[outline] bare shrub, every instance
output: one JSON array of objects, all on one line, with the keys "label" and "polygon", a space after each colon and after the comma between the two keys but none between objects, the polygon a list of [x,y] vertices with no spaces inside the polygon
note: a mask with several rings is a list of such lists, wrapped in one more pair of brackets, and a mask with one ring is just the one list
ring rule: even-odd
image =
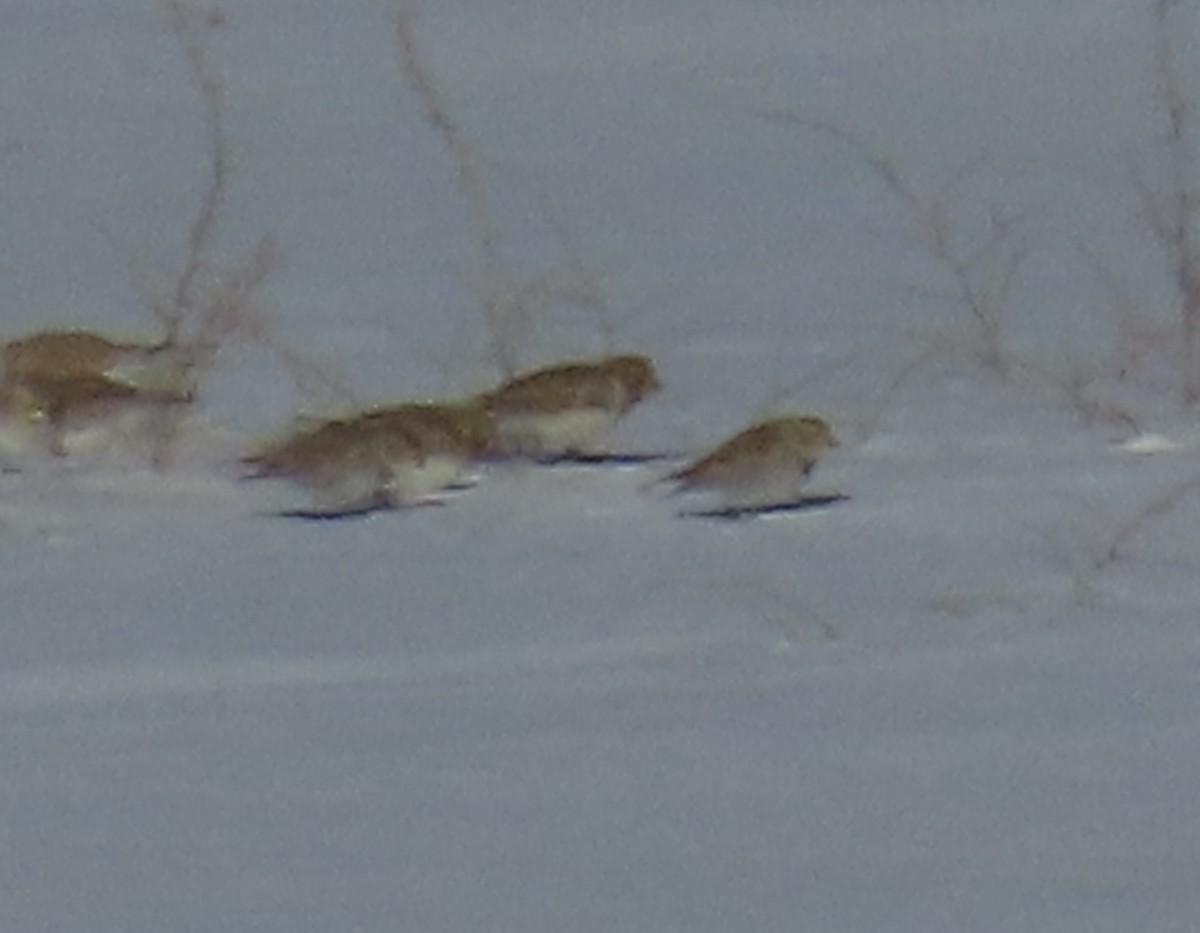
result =
[{"label": "bare shrub", "polygon": [[1097,581],[1102,574],[1128,554],[1135,541],[1147,534],[1154,524],[1174,511],[1200,487],[1200,472],[1186,479],[1174,483],[1124,510],[1125,515],[1100,517],[1090,513],[1078,520],[1074,527],[1060,527],[1043,535],[1050,559],[1066,571],[1071,580],[1074,603],[1089,608],[1097,603]]},{"label": "bare shrub", "polygon": [[1113,344],[1106,358],[1090,365],[1084,378],[1076,367],[1070,378],[1077,386],[1086,381],[1090,396],[1135,382],[1156,392],[1178,396],[1187,406],[1200,401],[1200,188],[1200,149],[1193,96],[1189,96],[1177,46],[1178,36],[1187,32],[1182,28],[1185,0],[1148,0],[1153,39],[1152,64],[1153,80],[1152,101],[1159,129],[1139,165],[1129,173],[1139,221],[1149,233],[1174,296],[1166,316],[1132,285],[1133,275],[1110,251],[1102,251],[1081,237],[1076,249],[1107,298],[1115,331]]},{"label": "bare shrub", "polygon": [[208,158],[207,175],[196,213],[188,228],[183,262],[175,276],[165,277],[140,267],[134,269],[134,283],[164,330],[163,346],[178,350],[190,368],[197,384],[214,366],[221,347],[232,341],[267,340],[266,319],[255,303],[255,296],[278,262],[277,246],[271,236],[263,236],[237,260],[223,267],[213,258],[232,176],[231,146],[225,124],[224,83],[212,65],[206,43],[209,30],[226,25],[226,16],[219,8],[199,7],[185,0],[162,0],[170,30],[184,53],[190,79],[201,104]]},{"label": "bare shrub", "polygon": [[1176,356],[1182,396],[1187,405],[1200,401],[1200,189],[1200,151],[1194,101],[1188,94],[1176,46],[1176,37],[1187,32],[1178,22],[1184,17],[1184,0],[1153,0],[1155,97],[1163,127],[1155,155],[1159,164],[1151,180],[1146,173],[1136,173],[1133,182],[1139,199],[1142,217],[1160,248],[1176,292],[1180,330]]},{"label": "bare shrub", "polygon": [[1083,241],[1075,249],[1100,285],[1112,314],[1113,329],[1110,343],[1104,353],[1084,361],[1076,360],[1060,365],[1026,364],[1030,375],[1055,390],[1086,426],[1101,424],[1119,428],[1129,434],[1141,434],[1141,418],[1128,390],[1143,381],[1141,375],[1151,368],[1150,363],[1170,353],[1177,342],[1175,326],[1162,326],[1137,297],[1136,290],[1114,260]]},{"label": "bare shrub", "polygon": [[1130,543],[1156,521],[1170,513],[1189,495],[1200,486],[1200,473],[1188,479],[1170,487],[1138,505],[1127,517],[1112,527],[1096,543],[1091,553],[1095,569],[1101,570],[1118,560]]},{"label": "bare shrub", "polygon": [[[207,155],[207,173],[196,215],[187,229],[183,263],[175,275],[164,276],[136,264],[131,271],[134,285],[163,331],[160,340],[151,343],[122,344],[90,331],[46,331],[8,346],[78,354],[76,370],[56,368],[52,360],[32,390],[36,400],[28,415],[49,418],[58,439],[51,447],[62,454],[61,431],[68,418],[98,421],[112,420],[110,410],[148,408],[148,425],[123,440],[149,442],[155,466],[168,466],[179,423],[224,344],[234,339],[262,339],[266,332],[265,322],[255,306],[254,297],[275,266],[277,257],[273,239],[264,236],[238,260],[222,268],[213,260],[231,175],[231,149],[225,126],[223,82],[211,64],[206,43],[209,31],[224,26],[228,20],[220,7],[199,7],[185,0],[161,0],[167,27],[184,53],[189,78],[201,104]],[[109,372],[109,365],[125,356],[158,360],[156,382],[152,387]]]},{"label": "bare shrub", "polygon": [[396,42],[401,73],[406,86],[420,100],[425,120],[437,134],[454,175],[455,188],[465,200],[479,261],[479,272],[473,284],[483,312],[489,358],[509,377],[517,372],[516,345],[524,336],[529,324],[527,312],[517,298],[517,277],[505,249],[500,228],[495,221],[479,155],[451,112],[432,73],[422,59],[416,42],[415,12],[409,0],[400,0],[397,7]]},{"label": "bare shrub", "polygon": [[[988,232],[981,242],[961,231],[953,220],[959,199],[958,186],[978,169],[979,161],[968,163],[955,172],[939,190],[926,191],[865,136],[833,118],[786,109],[764,112],[766,118],[831,140],[843,146],[879,180],[905,216],[919,250],[941,272],[939,283],[906,283],[901,289],[911,297],[947,303],[965,311],[973,328],[970,351],[977,362],[1003,378],[1010,376],[1017,363],[1005,345],[1005,314],[1014,281],[1028,252],[1016,236],[1017,219],[994,205],[988,207]],[[945,348],[944,335],[936,335],[928,350]]]},{"label": "bare shrub", "polygon": [[584,315],[600,337],[605,353],[615,353],[621,346],[621,331],[632,311],[620,316],[612,307],[605,292],[604,274],[585,259],[576,242],[571,226],[539,177],[509,166],[496,166],[497,170],[516,181],[528,195],[539,219],[554,242],[559,261],[539,275],[529,277],[521,286],[522,299],[533,308],[535,316],[539,310],[572,308]]},{"label": "bare shrub", "polygon": [[[1178,36],[1187,34],[1183,26],[1185,0],[1150,0],[1153,38],[1154,97],[1161,126],[1152,154],[1153,167],[1134,172],[1132,180],[1142,219],[1159,250],[1174,290],[1176,305],[1173,323],[1167,327],[1157,324],[1112,261],[1084,244],[1079,251],[1108,296],[1114,312],[1117,332],[1113,349],[1106,361],[1087,369],[1077,367],[1058,381],[1075,400],[1076,409],[1099,420],[1124,423],[1136,432],[1139,424],[1129,410],[1097,399],[1101,386],[1121,383],[1151,360],[1171,359],[1179,396],[1187,406],[1200,402],[1200,149],[1194,99],[1187,90],[1177,46]],[[1199,474],[1165,489],[1128,509],[1126,516],[1076,536],[1078,540],[1056,546],[1056,556],[1069,570],[1078,602],[1092,602],[1096,576],[1117,562],[1155,523],[1172,512],[1200,486]]]},{"label": "bare shrub", "polygon": [[[164,275],[140,266],[133,267],[133,282],[164,331],[162,346],[174,349],[185,360],[197,389],[216,364],[223,346],[239,343],[256,343],[269,349],[280,361],[302,395],[347,398],[354,394],[323,366],[277,340],[256,297],[279,263],[278,247],[273,237],[264,235],[232,260],[221,262],[216,258],[234,170],[232,147],[226,125],[225,83],[212,63],[207,42],[212,30],[226,26],[229,19],[222,8],[180,0],[162,0],[169,30],[183,52],[190,81],[200,103],[207,153],[206,177],[195,214],[187,229],[183,262],[173,275]],[[163,427],[155,462],[166,461],[178,424],[178,415]]]},{"label": "bare shrub", "polygon": [[1141,429],[1139,421],[1130,406],[1124,405],[1110,396],[1105,387],[1109,380],[1110,367],[1103,363],[1095,365],[1079,362],[1072,362],[1061,368],[1029,365],[1028,370],[1031,375],[1039,377],[1056,391],[1085,426],[1104,425],[1119,429],[1128,434],[1139,434]]},{"label": "bare shrub", "polygon": [[743,606],[758,615],[780,640],[783,647],[791,647],[805,640],[815,633],[827,641],[837,641],[842,635],[841,626],[813,601],[793,591],[785,591],[761,574],[721,575],[708,586],[715,594],[736,606]]},{"label": "bare shrub", "polygon": [[592,321],[609,350],[615,349],[617,321],[603,295],[600,279],[583,261],[562,218],[541,189],[535,190],[534,203],[555,244],[560,258],[553,267],[536,275],[524,275],[507,248],[501,223],[496,219],[487,177],[488,164],[456,118],[433,73],[422,56],[416,36],[416,12],[412,0],[396,0],[396,48],[400,73],[405,86],[419,101],[426,124],[436,133],[452,174],[454,186],[466,205],[474,258],[465,278],[482,314],[484,359],[506,379],[515,376],[528,361],[529,349],[548,312],[567,306],[582,309]]}]

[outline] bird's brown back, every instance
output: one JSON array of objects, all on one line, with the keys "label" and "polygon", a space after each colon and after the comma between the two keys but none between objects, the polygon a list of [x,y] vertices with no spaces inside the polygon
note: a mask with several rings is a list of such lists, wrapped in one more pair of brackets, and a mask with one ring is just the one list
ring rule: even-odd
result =
[{"label": "bird's brown back", "polygon": [[102,375],[119,362],[122,351],[131,348],[93,333],[82,331],[47,331],[5,343],[2,353],[3,379],[6,384],[19,384],[28,380],[67,380],[81,377]]},{"label": "bird's brown back", "polygon": [[631,405],[659,387],[657,376],[649,359],[643,356],[627,355],[596,361],[572,361],[558,364],[517,376],[480,397],[484,406],[493,413],[553,413],[571,409],[592,407],[624,412]]},{"label": "bird's brown back", "polygon": [[807,472],[827,449],[839,443],[826,422],[813,416],[784,416],[753,425],[722,444],[709,454],[669,476],[669,480],[684,482],[720,482],[737,478],[751,464],[764,468],[795,468]]}]

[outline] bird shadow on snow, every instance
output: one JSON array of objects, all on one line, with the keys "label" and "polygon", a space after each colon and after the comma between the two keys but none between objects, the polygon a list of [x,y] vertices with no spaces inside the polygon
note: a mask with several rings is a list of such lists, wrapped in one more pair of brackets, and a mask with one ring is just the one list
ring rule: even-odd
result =
[{"label": "bird shadow on snow", "polygon": [[833,493],[805,496],[791,501],[755,506],[731,506],[713,509],[687,510],[678,513],[679,517],[727,521],[743,521],[747,519],[798,514],[823,508],[849,500],[850,496],[840,493]]},{"label": "bird shadow on snow", "polygon": [[[785,501],[758,505],[728,506],[714,508],[683,510],[676,513],[677,517],[735,522],[757,518],[780,517],[811,512],[849,501],[849,494],[836,493],[816,493]],[[320,523],[364,519],[383,513],[404,513],[416,508],[441,507],[450,503],[445,497],[432,498],[412,503],[396,503],[382,495],[338,509],[291,509],[265,512],[265,516]],[[603,466],[632,467],[669,458],[665,455],[607,455],[561,458],[550,461],[534,461],[535,466]],[[467,482],[442,491],[452,497],[475,487],[477,482]]]}]

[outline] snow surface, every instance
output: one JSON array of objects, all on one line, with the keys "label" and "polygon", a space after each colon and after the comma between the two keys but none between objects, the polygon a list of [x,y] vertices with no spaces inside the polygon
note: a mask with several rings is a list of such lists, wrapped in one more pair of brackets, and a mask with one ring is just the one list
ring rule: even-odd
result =
[{"label": "snow surface", "polygon": [[[253,347],[230,352],[208,388],[193,448],[175,470],[29,462],[0,477],[0,931],[29,931],[932,931],[1200,931],[1199,492],[1139,526],[1133,518],[1197,475],[1195,417],[1172,402],[1169,375],[1099,389],[1134,413],[1149,442],[1116,423],[1087,423],[1051,379],[1001,379],[969,358],[963,309],[904,294],[897,281],[930,282],[929,260],[910,248],[895,200],[844,146],[762,116],[781,107],[832,115],[865,134],[930,191],[985,153],[962,199],[970,222],[994,199],[1027,218],[1031,248],[1011,299],[1006,342],[1041,373],[1101,359],[1115,329],[1078,241],[1115,263],[1153,321],[1170,292],[1128,187],[1154,133],[1148,5],[1109,0],[796,0],[453,1],[421,4],[419,47],[463,129],[485,157],[494,210],[523,275],[558,268],[564,257],[540,203],[552,205],[584,266],[598,276],[620,347],[654,355],[667,388],[628,418],[613,441],[625,449],[700,451],[769,409],[795,407],[828,415],[846,446],[818,468],[813,486],[851,499],[815,513],[725,524],[676,517],[681,503],[648,486],[659,468],[493,468],[445,505],[330,524],[271,518],[290,492],[232,480],[237,438],[272,431],[303,404],[273,356]],[[447,161],[397,71],[391,7],[381,0],[233,1],[207,42],[224,84],[236,169],[220,232],[229,258],[270,232],[283,259],[262,293],[279,340],[324,363],[373,400],[475,390],[491,380],[465,275],[473,243]],[[152,330],[129,268],[177,271],[207,169],[201,114],[179,45],[152,0],[0,1],[0,297],[5,335],[66,323],[130,334]],[[610,349],[588,313],[562,309],[531,336],[528,363]],[[917,332],[951,337],[949,350],[921,364]]]}]

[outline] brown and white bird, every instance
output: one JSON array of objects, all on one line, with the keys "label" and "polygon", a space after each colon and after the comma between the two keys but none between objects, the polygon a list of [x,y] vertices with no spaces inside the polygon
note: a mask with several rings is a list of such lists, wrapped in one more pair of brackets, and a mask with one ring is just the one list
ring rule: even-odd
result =
[{"label": "brown and white bird", "polygon": [[313,514],[332,515],[421,504],[434,494],[460,481],[467,466],[482,457],[492,446],[491,420],[476,403],[428,403],[373,408],[347,417],[302,425],[284,438],[242,457],[251,478],[281,477],[311,492]]},{"label": "brown and white bird", "polygon": [[678,491],[711,491],[719,493],[726,508],[747,509],[767,507],[797,500],[819,458],[830,449],[841,446],[829,424],[820,418],[809,415],[789,415],[762,421],[737,434],[703,457],[663,478],[660,482],[674,482]]},{"label": "brown and white bird", "polygon": [[496,452],[499,456],[546,458],[593,453],[620,418],[642,399],[660,389],[661,385],[652,361],[643,355],[621,355],[593,361],[568,361],[523,374],[478,397],[495,425]]},{"label": "brown and white bird", "polygon": [[35,384],[89,377],[100,377],[135,390],[149,392],[179,392],[190,376],[190,363],[182,348],[163,343],[120,342],[86,330],[48,330],[6,342],[0,349],[0,378],[6,384]]},{"label": "brown and white bird", "polygon": [[193,401],[195,384],[190,361],[181,349],[163,344],[122,343],[89,331],[52,330],[9,341],[0,346],[0,408],[9,426],[24,429],[36,426],[45,430],[48,450],[59,456],[67,454],[67,435],[90,430],[118,435],[145,427],[144,422],[160,422],[164,411]]}]

